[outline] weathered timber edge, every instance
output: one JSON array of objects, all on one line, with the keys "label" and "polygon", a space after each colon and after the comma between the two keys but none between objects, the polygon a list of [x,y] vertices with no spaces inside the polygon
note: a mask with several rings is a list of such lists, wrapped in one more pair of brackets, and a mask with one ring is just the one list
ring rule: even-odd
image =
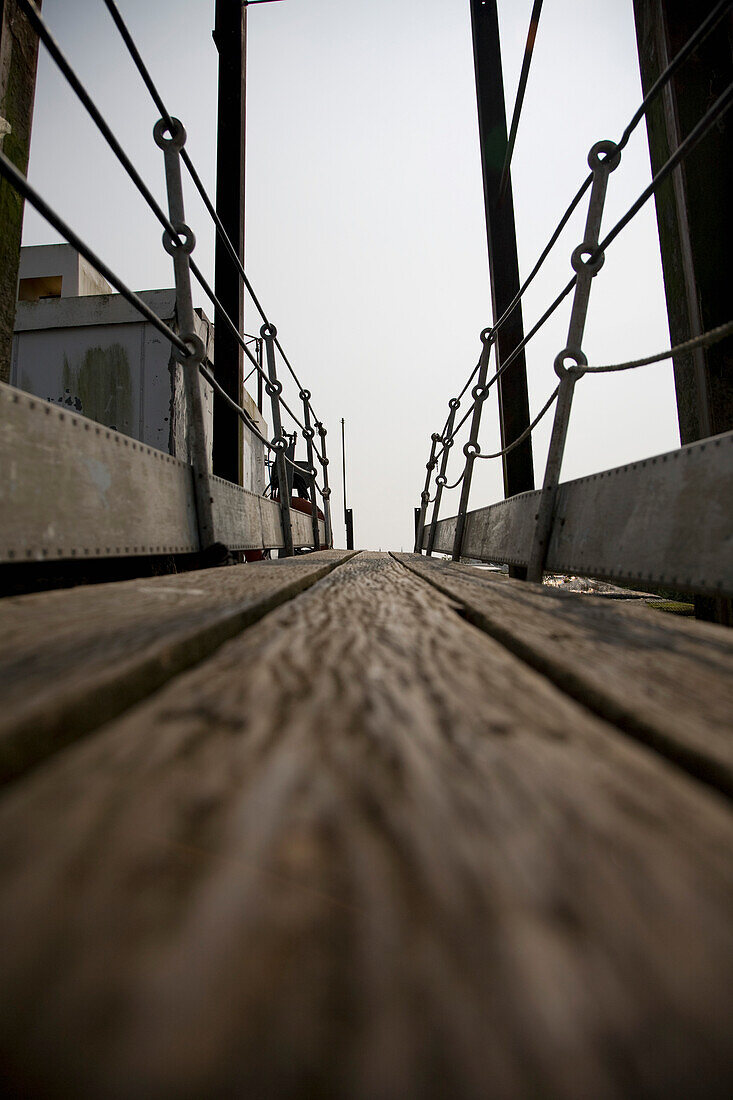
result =
[{"label": "weathered timber edge", "polygon": [[[537,601],[544,596],[567,606],[569,602],[588,612],[589,625],[597,632],[599,651],[603,644],[604,623],[590,623],[591,613],[626,635],[625,644],[630,648],[639,621],[629,617],[636,609],[605,604],[591,596],[551,592],[538,585],[516,584],[506,578],[471,576],[469,567],[407,554],[395,554],[397,561],[461,605],[465,619],[484,631],[582,705],[629,736],[640,741],[692,776],[731,799],[733,795],[733,748],[726,723],[719,713],[724,707],[712,706],[714,699],[698,689],[693,696],[699,707],[695,722],[686,687],[703,668],[691,657],[679,681],[665,680],[665,705],[653,706],[654,688],[650,693],[648,675],[641,653],[637,653],[638,665],[624,661],[623,674],[615,677],[611,649],[593,654],[592,631],[585,640],[578,629],[577,640],[584,643],[586,651],[571,659],[573,623],[556,618],[549,638],[527,629],[527,617],[544,615]],[[685,636],[708,635],[710,646],[716,641],[722,663],[712,690],[717,692],[732,679],[733,654],[729,636],[714,626],[675,619],[661,623],[651,620],[645,626],[679,663],[681,658],[679,650]],[[523,620],[514,622],[514,613],[523,610]]]},{"label": "weathered timber edge", "polygon": [[[177,675],[210,656],[226,641],[317,582],[353,556],[355,552],[324,551],[278,563],[253,563],[218,569],[223,585],[241,570],[262,574],[264,570],[272,571],[274,584],[271,590],[257,594],[249,602],[241,597],[225,610],[218,609],[209,615],[202,613],[200,625],[181,631],[174,628],[122,661],[111,661],[106,669],[93,669],[88,677],[71,683],[61,677],[52,703],[45,697],[31,699],[20,714],[11,709],[0,721],[0,783],[6,783],[20,776],[58,750],[90,733],[153,693]],[[170,585],[173,577],[160,577],[114,584],[121,601],[141,583],[149,587]],[[182,574],[187,584],[194,583],[200,572]],[[291,578],[277,584],[277,573],[287,571]],[[110,585],[88,590],[92,600],[96,592]],[[210,577],[214,571],[206,569],[205,574]]]}]

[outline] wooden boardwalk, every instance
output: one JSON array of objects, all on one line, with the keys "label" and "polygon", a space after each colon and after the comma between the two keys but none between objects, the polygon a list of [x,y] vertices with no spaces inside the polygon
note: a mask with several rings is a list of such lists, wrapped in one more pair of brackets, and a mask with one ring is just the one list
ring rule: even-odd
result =
[{"label": "wooden boardwalk", "polygon": [[3,707],[0,716],[0,769],[6,782],[0,805],[0,1059],[10,1095],[119,1098],[280,1097],[626,1100],[630,1098],[729,1098],[733,1093],[733,746],[733,639],[723,628],[666,617],[641,606],[522,584],[472,568],[413,556],[332,551],[301,558],[6,599],[1,602]]}]

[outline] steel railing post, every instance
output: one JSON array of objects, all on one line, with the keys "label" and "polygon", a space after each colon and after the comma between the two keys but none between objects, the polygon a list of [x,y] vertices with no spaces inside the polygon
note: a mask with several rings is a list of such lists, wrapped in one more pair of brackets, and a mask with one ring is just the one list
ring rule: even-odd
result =
[{"label": "steel railing post", "polygon": [[461,489],[461,495],[451,560],[460,560],[465,528],[471,485],[473,468],[476,457],[480,451],[478,440],[483,403],[488,393],[486,382],[492,343],[492,330],[487,328],[481,334],[482,346],[477,383],[471,391],[474,401],[469,440],[464,446],[463,451],[466,461]]},{"label": "steel railing post", "polygon": [[326,545],[329,549],[333,548],[332,526],[330,502],[331,491],[329,486],[328,475],[328,466],[329,462],[326,449],[326,440],[327,430],[320,421],[316,421],[315,425],[321,441],[321,455],[319,458],[323,470],[324,488],[322,494],[324,502]]},{"label": "steel railing post", "polygon": [[316,472],[314,462],[313,438],[315,433],[310,420],[310,391],[304,389],[300,391],[304,414],[304,437],[306,441],[307,455],[307,461],[309,469],[309,490],[312,512],[311,516],[314,547],[315,552],[320,550],[320,537],[316,489]]},{"label": "steel railing post", "polygon": [[436,536],[438,520],[443,488],[447,482],[446,473],[450,450],[453,445],[452,434],[457,410],[460,405],[459,399],[453,397],[449,403],[449,415],[442,438],[443,442],[440,471],[436,478],[436,490],[426,552],[426,556],[431,556],[433,551]]},{"label": "steel railing post", "polygon": [[189,257],[195,246],[195,236],[185,221],[185,216],[180,159],[180,152],[186,142],[186,131],[179,119],[171,118],[176,132],[171,133],[165,119],[158,120],[154,129],[155,143],[163,150],[170,222],[177,235],[176,239],[165,229],[163,236],[163,245],[173,260],[176,292],[176,309],[181,337],[190,350],[187,356],[174,346],[173,355],[182,365],[187,405],[187,438],[190,462],[193,468],[199,539],[202,551],[207,549],[216,543],[213,517],[211,484],[206,441],[204,412],[199,368],[206,355],[205,345],[196,332],[192,299]]},{"label": "steel railing post", "polygon": [[554,522],[557,493],[575,385],[588,361],[581,348],[592,281],[604,263],[604,253],[598,251],[599,234],[609,174],[619,165],[621,153],[614,142],[605,140],[595,144],[589,152],[588,163],[594,174],[583,242],[572,251],[571,262],[577,277],[566,346],[555,358],[554,369],[560,379],[559,392],[528,567],[527,581],[541,582]]},{"label": "steel railing post", "polygon": [[436,465],[435,453],[442,436],[438,433],[433,433],[431,437],[431,449],[429,459],[426,465],[426,476],[424,488],[421,497],[420,507],[416,511],[415,553],[422,553],[425,521],[430,494],[429,489],[432,473]]},{"label": "steel railing post", "polygon": [[273,427],[273,435],[272,446],[275,452],[275,467],[279,493],[283,540],[283,557],[293,556],[293,542],[290,509],[290,497],[285,454],[288,444],[282,432],[282,425],[280,411],[280,395],[282,391],[282,384],[278,381],[275,356],[275,339],[278,332],[273,324],[264,324],[259,331],[264,341],[267,365],[268,379],[265,389],[271,400],[271,408]]}]

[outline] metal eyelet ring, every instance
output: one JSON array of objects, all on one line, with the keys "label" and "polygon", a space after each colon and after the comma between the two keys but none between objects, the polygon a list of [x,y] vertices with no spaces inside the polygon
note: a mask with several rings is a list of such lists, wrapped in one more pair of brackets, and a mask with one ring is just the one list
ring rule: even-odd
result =
[{"label": "metal eyelet ring", "polygon": [[171,236],[168,230],[164,230],[162,237],[162,241],[164,248],[169,255],[174,256],[180,251],[188,255],[194,250],[196,243],[196,238],[191,228],[183,222],[173,222],[172,225],[179,239],[177,240]]},{"label": "metal eyelet ring", "polygon": [[[607,139],[596,142],[591,148],[588,155],[588,164],[591,169],[595,170],[600,167],[606,168],[611,172],[620,164],[621,152],[616,143]],[[606,155],[601,156],[602,153]]]},{"label": "metal eyelet ring", "polygon": [[489,392],[488,386],[478,384],[471,390],[472,396],[477,403],[485,400]]},{"label": "metal eyelet ring", "polygon": [[284,453],[287,449],[288,445],[288,441],[281,436],[276,438],[271,441],[271,445],[274,450],[278,453]]},{"label": "metal eyelet ring", "polygon": [[445,441],[444,446],[445,449],[449,449],[453,447],[455,441],[453,437],[450,437]]},{"label": "metal eyelet ring", "polygon": [[314,437],[314,429],[311,427],[307,427],[303,429],[303,437],[307,440],[312,440]]},{"label": "metal eyelet ring", "polygon": [[480,338],[482,343],[486,344],[490,342],[492,338],[493,334],[493,330],[490,326],[481,331]]},{"label": "metal eyelet ring", "polygon": [[[581,350],[567,347],[556,356],[554,363],[554,370],[558,377],[562,379],[567,376],[578,378],[582,376],[584,372],[582,368],[588,364],[587,358]],[[572,360],[571,366],[566,365],[566,360]]]},{"label": "metal eyelet ring", "polygon": [[182,364],[192,364],[196,365],[202,363],[206,355],[206,349],[202,339],[196,334],[182,334],[181,337],[188,349],[188,353],[184,353],[180,348],[174,346],[173,350],[173,354],[177,361]]},{"label": "metal eyelet ring", "polygon": [[598,245],[591,245],[583,242],[574,249],[571,255],[571,265],[578,275],[583,271],[587,271],[594,275],[601,269],[605,261],[605,252],[598,252],[594,257],[594,252]]},{"label": "metal eyelet ring", "polygon": [[436,485],[443,487],[447,484],[447,477],[441,474],[436,477]]},{"label": "metal eyelet ring", "polygon": [[476,458],[481,452],[479,444],[471,441],[468,441],[463,448],[463,453],[466,458]]},{"label": "metal eyelet ring", "polygon": [[282,384],[277,380],[273,381],[268,381],[265,388],[268,395],[271,396],[279,396],[282,391]]},{"label": "metal eyelet ring", "polygon": [[299,394],[300,399],[304,402],[310,401],[311,396],[311,392],[306,389],[302,389]]},{"label": "metal eyelet ring", "polygon": [[154,126],[153,133],[154,139],[159,148],[165,150],[169,149],[180,150],[185,144],[187,137],[185,128],[180,120],[171,116],[171,120],[175,128],[173,133],[170,133],[168,125],[165,119],[159,119]]},{"label": "metal eyelet ring", "polygon": [[277,331],[276,326],[270,323],[266,323],[261,326],[260,331],[260,336],[264,338],[268,337],[272,337],[274,340],[277,336]]},{"label": "metal eyelet ring", "polygon": [[460,400],[457,398],[452,398],[449,402],[449,408],[452,410],[457,410],[460,405]]},{"label": "metal eyelet ring", "polygon": [[441,442],[441,436],[439,433],[435,432],[431,434],[431,441],[437,443]]}]

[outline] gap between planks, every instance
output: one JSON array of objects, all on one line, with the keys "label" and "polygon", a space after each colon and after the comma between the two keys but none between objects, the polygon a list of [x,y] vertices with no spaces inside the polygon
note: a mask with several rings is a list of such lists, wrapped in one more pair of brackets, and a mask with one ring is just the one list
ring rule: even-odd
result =
[{"label": "gap between planks", "polygon": [[660,754],[690,775],[729,797],[733,797],[733,634],[720,627],[663,616],[648,609],[517,581],[459,564],[406,553],[392,556],[415,575],[460,604],[467,620],[491,636],[585,707]]},{"label": "gap between planks", "polygon": [[313,584],[354,555],[352,551],[323,551],[294,558],[209,569],[162,577],[141,579],[5,598],[0,603],[0,631],[5,639],[0,661],[0,682],[3,686],[0,719],[0,783],[14,779],[61,748],[98,728],[153,692],[181,672],[210,656],[220,645]]}]

